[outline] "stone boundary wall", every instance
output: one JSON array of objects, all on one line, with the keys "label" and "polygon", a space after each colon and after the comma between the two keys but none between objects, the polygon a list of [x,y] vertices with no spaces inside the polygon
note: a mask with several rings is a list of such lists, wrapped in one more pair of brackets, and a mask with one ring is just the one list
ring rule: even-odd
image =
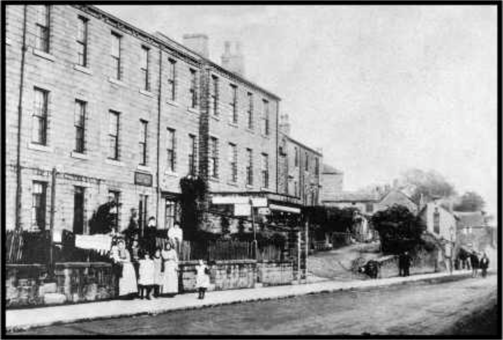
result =
[{"label": "stone boundary wall", "polygon": [[112,273],[112,267],[110,263],[96,262],[75,262],[71,263],[55,263],[55,277],[52,282],[48,282],[47,269],[45,265],[37,264],[6,264],[6,307],[11,308],[44,305],[71,303],[111,299],[117,297],[117,279]]},{"label": "stone boundary wall", "polygon": [[[256,283],[256,278],[257,262],[254,260],[228,260],[226,261],[217,261],[213,264],[208,266],[210,270],[210,284],[209,291],[216,290],[243,289],[244,288],[254,288]],[[196,267],[198,263],[197,261],[186,261],[179,264],[179,284],[180,292],[196,292]]]},{"label": "stone boundary wall", "polygon": [[261,283],[265,286],[281,285],[285,285],[292,284],[293,280],[294,280],[293,263],[288,261],[283,262],[262,262],[257,264],[257,278],[259,283]]},{"label": "stone boundary wall", "polygon": [[[46,266],[41,264],[7,264],[6,271],[6,308],[17,308],[48,305],[86,302],[113,299],[117,297],[118,278],[114,275],[112,265],[104,262],[69,262],[67,263],[56,263],[54,280],[49,281]],[[210,291],[254,288],[259,281],[265,286],[272,285],[284,285],[291,284],[293,280],[293,262],[262,262],[258,263],[254,260],[225,260],[210,264]],[[195,292],[197,261],[185,261],[179,263],[179,293]]]}]

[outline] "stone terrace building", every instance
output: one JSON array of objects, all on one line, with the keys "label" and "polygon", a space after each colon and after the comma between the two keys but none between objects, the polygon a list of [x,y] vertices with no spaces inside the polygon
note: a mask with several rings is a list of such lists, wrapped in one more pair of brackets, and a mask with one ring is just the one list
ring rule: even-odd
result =
[{"label": "stone terrace building", "polygon": [[[197,113],[190,112],[193,83],[191,78],[193,70],[198,74],[200,67],[200,57],[186,49],[173,47],[91,6],[34,6],[8,5],[7,10],[7,99],[6,103],[7,139],[7,211],[7,227],[12,228],[17,223],[24,229],[48,229],[50,220],[49,211],[52,184],[51,171],[55,168],[57,172],[56,183],[54,226],[85,233],[88,228],[87,223],[96,208],[113,197],[122,204],[119,210],[119,231],[127,227],[131,208],[141,208],[143,220],[148,216],[157,216],[161,227],[166,225],[159,200],[179,191],[177,176],[189,173],[189,155],[194,154],[192,136],[199,136],[199,118]],[[169,97],[169,65],[172,61],[176,63],[176,101]],[[16,196],[16,183],[21,184]]]},{"label": "stone terrace building", "polygon": [[[132,208],[139,209],[143,221],[150,216],[156,216],[159,228],[169,228],[177,217],[177,198],[180,178],[194,173],[208,181],[215,203],[220,198],[239,196],[268,197],[287,202],[289,194],[279,190],[278,146],[279,134],[278,124],[279,98],[245,79],[239,50],[233,54],[226,50],[223,67],[209,61],[204,45],[205,36],[187,36],[184,47],[161,34],[151,35],[92,6],[80,5],[7,5],[6,10],[6,175],[6,228],[49,229],[52,220],[55,230],[67,229],[79,233],[88,233],[90,217],[101,204],[114,199],[121,203],[118,213],[118,230],[127,228]],[[299,202],[317,202],[318,194],[311,198],[301,193],[301,185],[311,185],[312,179],[299,180]],[[309,173],[315,173],[316,164],[320,165],[321,153],[310,153]]]},{"label": "stone terrace building", "polygon": [[297,141],[290,136],[290,126],[287,114],[281,116],[280,121],[279,154],[278,166],[279,178],[278,192],[293,198],[289,201],[299,206],[315,206],[320,204],[321,174],[322,154],[303,144]]}]

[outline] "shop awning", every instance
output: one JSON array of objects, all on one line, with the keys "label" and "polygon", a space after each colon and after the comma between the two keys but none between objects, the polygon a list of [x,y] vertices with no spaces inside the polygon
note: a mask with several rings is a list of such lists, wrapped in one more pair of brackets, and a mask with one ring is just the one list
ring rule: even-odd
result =
[{"label": "shop awning", "polygon": [[291,207],[287,206],[274,204],[270,204],[269,207],[272,210],[287,212],[292,213],[300,214],[300,208]]}]

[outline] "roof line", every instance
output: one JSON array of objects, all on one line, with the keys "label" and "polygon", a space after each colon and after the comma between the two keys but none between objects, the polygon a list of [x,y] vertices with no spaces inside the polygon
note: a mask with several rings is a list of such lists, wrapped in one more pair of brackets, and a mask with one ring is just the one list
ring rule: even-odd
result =
[{"label": "roof line", "polygon": [[[266,94],[275,100],[280,101],[280,97],[232,71],[226,69],[196,52],[177,42],[163,33],[158,31],[154,34],[145,31],[93,5],[89,5],[71,5],[81,10],[85,8],[98,14],[106,17],[129,29],[136,32],[153,41],[173,51],[181,54],[197,63],[201,63],[203,61],[215,68],[244,83]],[[155,34],[162,35],[162,39]],[[172,47],[170,44],[176,45]]]},{"label": "roof line", "polygon": [[291,141],[312,152],[317,154],[317,155],[322,157],[323,155],[323,154],[304,144],[293,138],[289,135],[284,133],[285,132],[280,132],[280,133]]}]

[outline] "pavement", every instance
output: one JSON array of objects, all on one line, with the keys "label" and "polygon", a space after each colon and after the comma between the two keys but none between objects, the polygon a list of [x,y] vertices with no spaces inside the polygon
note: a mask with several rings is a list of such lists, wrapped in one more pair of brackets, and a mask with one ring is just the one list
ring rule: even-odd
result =
[{"label": "pavement", "polygon": [[159,298],[151,300],[114,300],[67,305],[51,306],[37,308],[10,310],[6,310],[6,331],[9,332],[58,324],[143,315],[152,315],[175,311],[254,301],[276,299],[299,296],[308,294],[337,291],[362,289],[400,284],[404,284],[408,282],[457,280],[471,275],[470,271],[463,270],[452,273],[436,273],[416,275],[405,277],[396,277],[373,280],[373,279],[353,281],[310,280],[305,284],[299,284],[248,289],[207,292],[204,300],[197,299],[197,293],[180,294],[172,298]]}]

